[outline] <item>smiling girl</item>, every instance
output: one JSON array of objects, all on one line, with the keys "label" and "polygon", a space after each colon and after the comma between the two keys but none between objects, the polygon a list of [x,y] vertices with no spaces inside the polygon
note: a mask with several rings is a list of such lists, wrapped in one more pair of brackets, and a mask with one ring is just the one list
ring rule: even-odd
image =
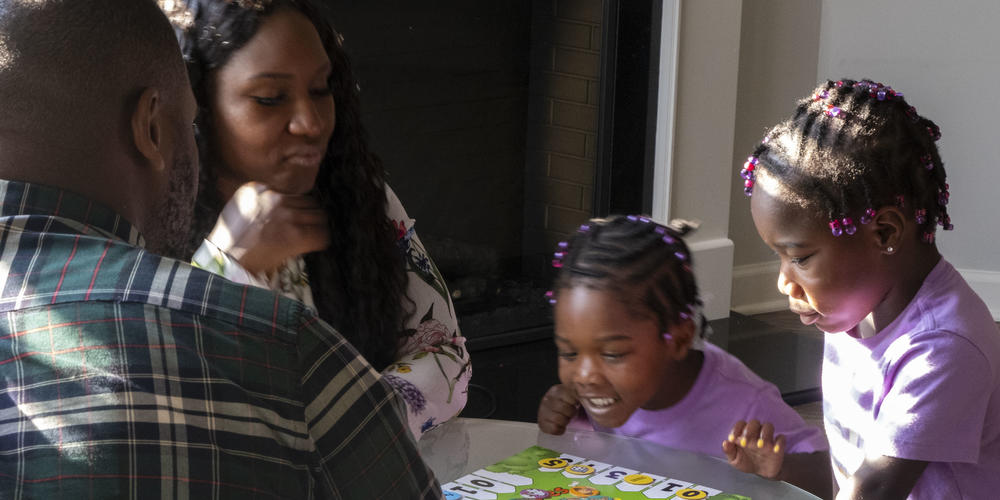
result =
[{"label": "smiling girl", "polygon": [[799,470],[787,469],[781,478],[821,494],[829,491],[829,472],[823,475],[828,460],[827,445],[820,429],[807,425],[798,414],[784,403],[776,387],[760,378],[736,358],[703,339],[705,320],[700,312],[702,304],[692,269],[691,255],[681,236],[692,228],[684,223],[664,227],[645,217],[631,216],[592,220],[567,244],[561,244],[554,263],[560,270],[552,296],[555,306],[555,342],[558,349],[560,382],[544,395],[537,420],[542,431],[561,435],[569,425],[649,440],[666,446],[725,457],[720,443],[725,442],[735,421],[756,419],[771,422],[787,450],[804,466]]}]

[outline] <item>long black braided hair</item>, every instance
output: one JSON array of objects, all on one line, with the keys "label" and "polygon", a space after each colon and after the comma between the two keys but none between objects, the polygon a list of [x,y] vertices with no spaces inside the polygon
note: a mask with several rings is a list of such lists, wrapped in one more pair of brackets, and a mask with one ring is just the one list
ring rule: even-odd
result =
[{"label": "long black braided hair", "polygon": [[557,301],[560,291],[580,286],[614,293],[631,312],[655,320],[663,331],[688,319],[693,320],[700,339],[707,331],[705,319],[701,314],[702,303],[692,269],[691,254],[682,237],[697,227],[688,221],[675,220],[665,227],[644,216],[629,215],[594,219],[583,225],[569,242],[560,244],[553,263],[559,270],[550,300]]},{"label": "long black braided hair", "polygon": [[406,295],[407,277],[403,258],[396,241],[396,231],[386,213],[386,174],[380,159],[368,148],[367,135],[360,119],[359,87],[339,35],[329,23],[327,14],[312,0],[185,0],[180,8],[165,11],[174,24],[199,108],[196,124],[201,163],[200,185],[193,227],[189,240],[190,252],[197,248],[214,225],[226,202],[217,189],[217,170],[219,163],[213,139],[212,110],[208,92],[215,73],[252,38],[263,20],[281,9],[291,9],[302,13],[315,26],[332,65],[329,84],[336,104],[336,127],[330,139],[327,153],[321,164],[313,193],[328,216],[331,243],[328,249],[303,256],[319,316],[337,328],[376,369],[381,370],[394,361],[404,330],[405,321],[412,315],[412,303]]},{"label": "long black braided hair", "polygon": [[800,100],[793,116],[772,128],[741,170],[747,196],[751,195],[757,180],[776,181],[775,197],[811,210],[828,218],[831,230],[837,236],[855,233],[855,222],[868,223],[877,208],[892,205],[900,207],[916,221],[924,242],[933,243],[937,224],[948,230],[953,228],[947,208],[950,195],[944,166],[935,143],[940,137],[940,130],[934,122],[920,115],[904,98],[902,93],[882,84],[868,80],[829,81],[815,89],[814,94]]}]

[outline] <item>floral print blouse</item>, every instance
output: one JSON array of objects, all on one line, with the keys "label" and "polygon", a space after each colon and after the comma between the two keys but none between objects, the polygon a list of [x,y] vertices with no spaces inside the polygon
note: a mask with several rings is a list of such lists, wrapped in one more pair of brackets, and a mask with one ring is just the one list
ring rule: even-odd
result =
[{"label": "floral print blouse", "polygon": [[[395,193],[387,187],[387,214],[397,229],[397,245],[405,258],[408,277],[407,295],[415,304],[415,312],[408,321],[405,339],[399,351],[399,358],[382,372],[382,376],[405,399],[410,429],[417,440],[424,433],[458,414],[466,403],[471,370],[469,355],[464,346],[465,338],[461,336],[450,295],[443,278],[430,258],[415,231],[415,220],[409,217]],[[254,275],[247,271],[233,258],[206,239],[194,255],[193,264],[237,282],[272,289],[315,308],[304,261],[301,257],[291,259],[272,277]]]}]

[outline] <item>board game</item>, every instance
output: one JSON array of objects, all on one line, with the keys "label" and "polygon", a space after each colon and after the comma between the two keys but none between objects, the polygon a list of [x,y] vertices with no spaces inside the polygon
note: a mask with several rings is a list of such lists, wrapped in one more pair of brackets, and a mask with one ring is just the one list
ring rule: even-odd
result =
[{"label": "board game", "polygon": [[547,498],[605,500],[674,499],[751,500],[745,496],[723,492],[708,486],[591,460],[537,446],[533,446],[502,461],[442,485],[446,499],[503,500],[514,500]]}]

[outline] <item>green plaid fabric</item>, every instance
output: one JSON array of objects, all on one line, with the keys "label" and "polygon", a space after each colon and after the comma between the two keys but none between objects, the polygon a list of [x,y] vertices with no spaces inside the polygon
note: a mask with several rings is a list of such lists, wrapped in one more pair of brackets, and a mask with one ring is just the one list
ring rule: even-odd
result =
[{"label": "green plaid fabric", "polygon": [[71,499],[360,498],[441,498],[441,487],[419,456],[397,396],[342,337],[300,303],[262,289],[235,284],[184,263],[145,252],[141,236],[120,216],[71,192],[0,179],[0,499]]}]

